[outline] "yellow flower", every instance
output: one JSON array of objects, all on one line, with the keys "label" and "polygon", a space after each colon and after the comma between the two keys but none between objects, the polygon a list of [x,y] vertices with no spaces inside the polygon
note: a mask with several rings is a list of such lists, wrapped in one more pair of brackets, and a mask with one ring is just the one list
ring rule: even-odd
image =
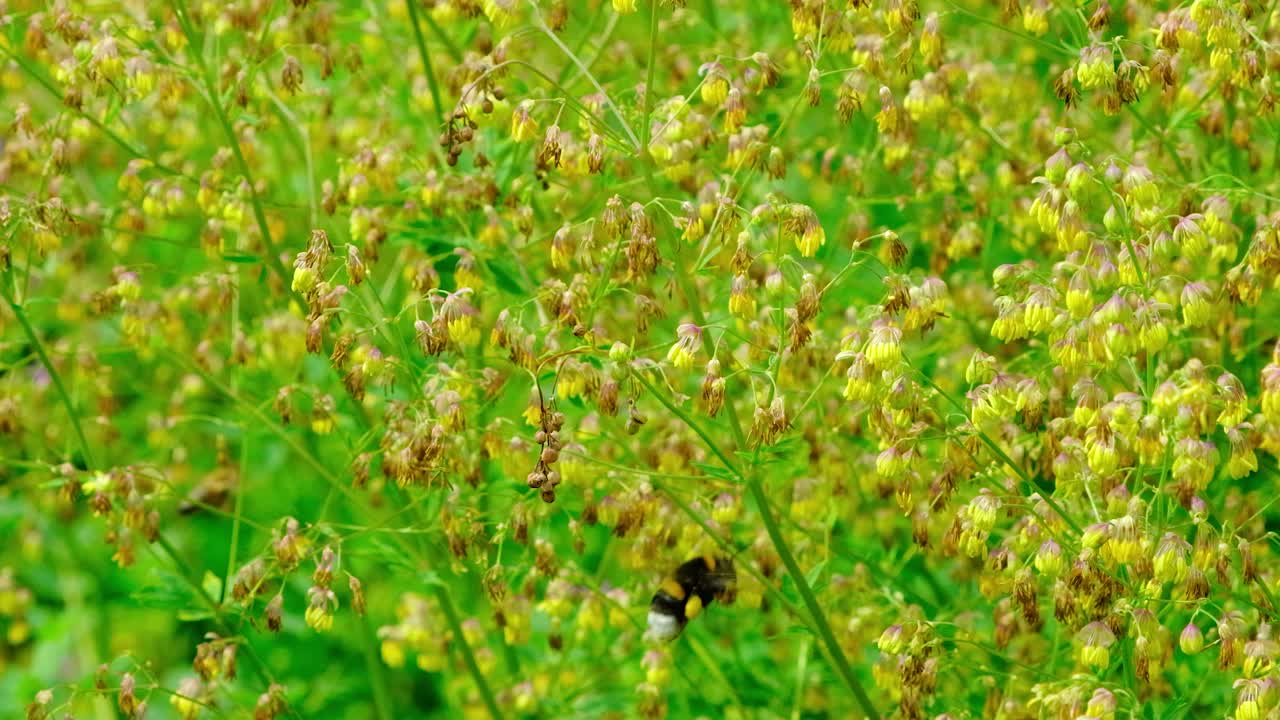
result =
[{"label": "yellow flower", "polygon": [[883,322],[878,321],[872,332],[865,349],[866,358],[872,367],[879,369],[884,369],[897,364],[901,359],[901,329]]},{"label": "yellow flower", "polygon": [[807,225],[802,233],[796,240],[796,245],[803,257],[813,257],[819,248],[826,244],[826,239],[825,231],[820,223],[816,219]]},{"label": "yellow flower", "polygon": [[1116,76],[1112,49],[1108,47],[1098,46],[1092,46],[1081,49],[1080,60],[1076,70],[1076,74],[1081,86],[1086,89],[1097,88],[1110,88],[1115,82]]},{"label": "yellow flower", "polygon": [[729,312],[735,316],[742,318],[749,318],[754,316],[756,312],[756,300],[750,292],[748,277],[744,275],[739,275],[734,277],[731,288],[731,292],[729,300]]},{"label": "yellow flower", "polygon": [[1198,327],[1208,323],[1212,315],[1211,292],[1207,286],[1199,282],[1190,282],[1185,285],[1181,294],[1181,303],[1184,323],[1190,327]]},{"label": "yellow flower", "polygon": [[327,608],[315,607],[309,607],[305,613],[306,624],[319,632],[327,632],[333,627],[333,615]]},{"label": "yellow flower", "polygon": [[1057,577],[1066,569],[1066,562],[1060,546],[1052,540],[1047,540],[1040,547],[1034,561],[1036,569],[1041,573],[1050,577]]},{"label": "yellow flower", "polygon": [[443,670],[447,667],[446,658],[441,652],[420,652],[417,656],[415,662],[419,669],[425,672],[438,672]]},{"label": "yellow flower", "polygon": [[682,232],[682,238],[689,242],[696,242],[705,236],[706,227],[704,222],[699,215],[695,215],[687,221]]},{"label": "yellow flower", "polygon": [[867,402],[874,397],[874,387],[871,381],[871,370],[863,353],[856,353],[846,375],[846,385],[842,394],[846,400]]},{"label": "yellow flower", "polygon": [[730,88],[729,76],[723,66],[718,63],[713,62],[702,65],[700,72],[705,78],[700,89],[700,95],[703,102],[713,106],[720,106],[726,101]]},{"label": "yellow flower", "polygon": [[326,435],[330,433],[335,429],[336,425],[334,418],[330,415],[325,414],[313,417],[311,421],[311,428],[313,432],[319,435]]},{"label": "yellow flower", "polygon": [[685,369],[690,368],[693,362],[702,331],[698,326],[687,323],[680,325],[677,332],[678,338],[668,351],[667,358],[676,368]]},{"label": "yellow flower", "polygon": [[395,668],[402,668],[405,662],[406,656],[403,644],[396,640],[388,638],[383,640],[380,647],[380,652],[383,662],[390,667]]},{"label": "yellow flower", "polygon": [[307,265],[300,265],[295,266],[291,284],[291,289],[295,292],[305,295],[315,289],[319,281],[318,275],[314,269]]},{"label": "yellow flower", "polygon": [[1264,694],[1266,689],[1262,679],[1240,679],[1235,682],[1234,686],[1238,689],[1237,704],[1234,716],[1235,720],[1261,720],[1263,711]]},{"label": "yellow flower", "polygon": [[517,142],[524,142],[532,139],[537,135],[538,127],[536,122],[529,113],[529,104],[521,103],[512,113],[511,137]]},{"label": "yellow flower", "polygon": [[192,677],[183,680],[174,694],[170,695],[170,703],[178,714],[184,720],[193,720],[199,716],[202,706],[197,700],[202,691],[199,679]]},{"label": "yellow flower", "polygon": [[1105,669],[1109,664],[1110,660],[1109,647],[1117,641],[1115,636],[1105,623],[1096,621],[1087,625],[1077,633],[1076,639],[1079,644],[1078,656],[1081,663],[1088,667],[1099,669]]},{"label": "yellow flower", "polygon": [[1024,8],[1022,19],[1023,28],[1028,32],[1034,35],[1039,36],[1045,34],[1048,30],[1049,25],[1047,14],[1043,8],[1038,6],[1029,4]]}]

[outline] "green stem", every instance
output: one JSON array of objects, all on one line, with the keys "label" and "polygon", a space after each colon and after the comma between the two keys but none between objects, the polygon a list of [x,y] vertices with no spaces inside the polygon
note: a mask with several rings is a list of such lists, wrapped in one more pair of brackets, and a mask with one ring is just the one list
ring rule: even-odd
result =
[{"label": "green stem", "polygon": [[1226,117],[1225,134],[1227,138],[1226,144],[1228,153],[1228,168],[1233,177],[1238,175],[1239,158],[1238,147],[1232,139],[1233,135],[1233,128],[1235,124],[1237,115],[1237,108],[1234,99],[1224,103]]},{"label": "green stem", "polygon": [[320,202],[317,196],[317,184],[315,180],[314,164],[311,149],[310,134],[288,107],[271,89],[269,85],[264,84],[264,88],[281,118],[294,128],[297,138],[298,148],[303,157],[305,167],[308,198],[309,222],[314,227],[318,225],[319,209]]},{"label": "green stem", "polygon": [[254,404],[241,397],[226,385],[183,356],[169,351],[167,354],[175,364],[197,374],[207,383],[235,403],[240,405],[264,427],[285,442],[305,463],[309,465],[328,483],[350,500],[360,502],[362,498],[359,493],[347,486],[322,462],[301,445],[298,440],[277,424],[263,411]]},{"label": "green stem", "polygon": [[1047,49],[1068,57],[1076,56],[1076,52],[1061,46],[1055,45],[1033,35],[1017,31],[1003,24],[995,22],[966,10],[950,0],[946,3],[957,13],[980,23],[1022,39],[1039,45]]},{"label": "green stem", "polygon": [[744,479],[744,474],[728,456],[690,416],[662,393],[648,380],[639,372],[635,372],[631,375],[656,399],[694,431],[725,466],[732,473],[740,479]]},{"label": "green stem", "polygon": [[[455,63],[461,63],[464,59],[462,53],[443,31],[443,30],[428,11],[423,17],[423,19],[449,55]],[[409,0],[409,5],[413,6],[413,0]]]},{"label": "green stem", "polygon": [[[188,571],[189,565],[180,558],[176,549],[163,535],[159,535],[155,543],[172,563],[180,576],[196,593],[212,614],[212,621],[224,638],[230,638],[236,635],[221,615],[221,607],[206,590],[196,577]],[[246,656],[251,660],[256,674],[261,682],[268,687],[277,683],[271,672],[249,642],[247,637],[240,635],[238,639],[239,645],[244,648]],[[294,717],[298,717],[297,711],[290,706],[289,711]]]},{"label": "green stem", "polygon": [[[261,198],[258,193],[252,174],[240,146],[239,140],[219,99],[214,78],[201,53],[193,52],[196,61],[203,71],[206,100],[213,110],[229,142],[241,174],[248,188],[254,217],[268,255],[267,265],[283,284],[286,291],[301,309],[310,307],[305,296],[291,289],[291,275],[280,258],[280,252],[271,235]],[[189,47],[195,47],[195,33],[190,24],[184,0],[174,0],[174,9]],[[354,405],[356,412],[356,418],[366,427],[372,424],[365,407],[357,401]],[[330,344],[326,339],[326,353]],[[309,191],[314,192],[314,186]]]},{"label": "green stem", "polygon": [[237,486],[233,491],[235,496],[232,523],[232,531],[228,556],[226,573],[220,591],[219,603],[224,602],[226,595],[226,588],[232,581],[236,568],[242,521],[243,503],[243,498],[246,492],[245,488],[248,451],[247,426],[242,422],[240,441],[241,445],[239,475]]},{"label": "green stem", "polygon": [[1191,179],[1189,171],[1178,154],[1176,149],[1165,133],[1156,128],[1140,113],[1131,105],[1126,104],[1125,108],[1143,128],[1155,136],[1174,162],[1179,174],[1184,181],[1190,183]]},{"label": "green stem", "polygon": [[86,468],[92,469],[96,464],[77,412],[70,396],[59,374],[50,359],[34,328],[30,323],[22,307],[7,292],[0,290],[46,370],[67,413],[78,441]]},{"label": "green stem", "polygon": [[291,289],[291,277],[280,258],[280,253],[271,235],[261,200],[248,164],[240,146],[240,141],[218,97],[217,89],[209,68],[200,52],[196,51],[195,33],[190,23],[184,0],[174,0],[175,10],[189,47],[193,48],[193,55],[202,72],[202,77],[205,87],[204,95],[226,137],[241,175],[247,185],[254,217],[268,255],[267,264],[283,283],[288,293],[292,294],[301,308],[306,308],[308,304],[302,296]]},{"label": "green stem", "polygon": [[[371,687],[378,720],[392,720],[395,716],[389,690],[386,672],[377,650],[376,633],[367,614],[362,614],[359,619],[360,627],[359,632],[365,658],[367,670],[371,679]],[[348,556],[346,563],[349,573],[353,566]]]},{"label": "green stem", "polygon": [[[552,31],[539,19],[538,27],[578,68],[600,95],[603,101],[618,122],[635,149],[642,149],[641,143],[611,98],[577,55]],[[646,93],[650,92],[647,88]]]},{"label": "green stem", "polygon": [[820,636],[840,675],[853,694],[866,717],[874,720],[880,718],[872,701],[854,674],[844,653],[833,633],[825,615],[803,572],[782,535],[781,530],[772,512],[760,481],[754,472],[748,477],[744,478],[775,549],[795,584]]},{"label": "green stem", "polygon": [[651,3],[651,14],[649,28],[649,49],[646,73],[645,88],[643,99],[643,124],[641,128],[641,139],[640,148],[642,155],[642,161],[648,166],[651,161],[649,150],[651,136],[653,97],[653,82],[655,73],[658,26],[658,0]]},{"label": "green stem", "polygon": [[826,618],[808,581],[790,549],[772,512],[762,485],[755,473],[745,474],[692,418],[662,393],[638,372],[632,376],[698,436],[729,470],[747,486],[775,550],[796,586],[816,631],[823,643],[838,673],[851,691],[866,717],[878,720],[879,715],[869,697],[854,673]]},{"label": "green stem", "polygon": [[1001,461],[1018,475],[1023,484],[1023,490],[1028,494],[1039,494],[1056,514],[1078,535],[1082,535],[1083,531],[1078,525],[1051,496],[1038,493],[1038,489],[1028,475],[985,433],[975,428],[980,439]]},{"label": "green stem", "polygon": [[[725,539],[700,516],[690,505],[669,489],[658,485],[659,489],[664,495],[670,501],[693,522],[697,525],[727,554],[734,556],[740,551]],[[795,604],[779,590],[751,563],[744,563],[742,568],[755,579],[768,594],[795,616],[797,620],[812,630],[810,622]]]},{"label": "green stem", "polygon": [[172,562],[183,578],[199,596],[213,614],[213,619],[217,624],[222,625],[220,605],[194,576],[188,572],[189,564],[183,561],[179,556],[176,549],[164,535],[157,535],[156,544],[160,547]]},{"label": "green stem", "polygon": [[[602,53],[617,25],[621,15],[609,11],[609,7],[601,3],[599,9],[594,13],[590,22],[574,50],[576,54],[581,54],[590,40],[595,40],[595,49],[591,57],[584,62],[587,67],[592,67]],[[577,70],[571,61],[561,69],[557,76],[557,81],[563,85],[569,86],[578,79],[579,75],[570,75],[570,70]],[[600,18],[606,15],[610,17],[603,31],[597,31],[596,26]]]},{"label": "green stem", "polygon": [[393,712],[385,675],[381,662],[377,654],[374,642],[374,632],[367,617],[360,618],[362,628],[360,633],[364,650],[367,669],[373,679],[372,688],[375,707],[379,720],[392,720],[395,716]]},{"label": "green stem", "polygon": [[724,687],[731,706],[736,710],[739,715],[743,714],[743,703],[730,679],[726,677],[720,667],[722,663],[716,659],[700,641],[691,634],[686,634],[687,642],[695,654],[711,676],[715,678],[718,683]]},{"label": "green stem", "polygon": [[709,26],[714,30],[718,32],[720,28],[719,23],[716,5],[716,0],[704,0],[704,16]]},{"label": "green stem", "polygon": [[618,147],[627,151],[635,150],[634,144],[629,147],[625,139],[621,136],[602,118],[598,117],[589,110],[555,79],[531,63],[516,59],[511,59],[490,67],[478,78],[472,82],[472,87],[478,87],[479,81],[490,75],[512,66],[523,67],[546,82],[559,92],[558,100],[562,100],[579,115],[596,126],[604,136],[616,143]]},{"label": "green stem", "polygon": [[1268,614],[1274,619],[1280,611],[1280,607],[1266,580],[1260,574],[1253,580],[1270,606]]},{"label": "green stem", "polygon": [[[700,297],[693,283],[693,273],[682,271],[678,269],[673,274],[682,294],[685,298],[695,322],[699,327],[705,327],[707,323],[705,314],[701,307]],[[724,407],[729,423],[730,429],[737,447],[742,448],[746,447],[746,439],[737,414],[736,405],[732,402],[727,402]],[[716,348],[709,333],[702,333],[703,350],[710,357],[714,357]],[[672,244],[678,248],[679,239],[675,239]]]},{"label": "green stem", "polygon": [[1140,283],[1145,288],[1147,287],[1146,276],[1141,267],[1136,249],[1132,239],[1127,233],[1124,238],[1125,243],[1130,254],[1130,258],[1134,267]]},{"label": "green stem", "polygon": [[801,643],[800,651],[796,671],[796,683],[793,700],[793,706],[791,716],[791,720],[800,720],[803,705],[806,673],[810,642],[806,637]]},{"label": "green stem", "polygon": [[[653,171],[653,160],[649,150],[651,140],[653,84],[655,70],[658,27],[658,1],[652,3],[649,33],[649,54],[645,88],[641,151],[641,159],[649,192],[656,197],[657,192]],[[696,324],[701,327],[706,325],[706,317],[701,307],[700,298],[693,284],[692,274],[677,270],[674,275]],[[746,441],[734,404],[730,402],[726,407],[730,428],[738,448],[745,447]],[[710,357],[715,356],[715,345],[708,333],[702,333],[703,350]],[[673,241],[673,247],[678,252],[680,243],[678,238]],[[707,441],[710,447],[717,449],[714,443]]]},{"label": "green stem", "polygon": [[461,623],[448,591],[444,585],[437,583],[432,585],[433,591],[456,639],[466,665],[476,684],[483,700],[493,720],[499,720],[503,717],[492,692],[477,663],[473,652],[465,637]]},{"label": "green stem", "polygon": [[[135,147],[123,138],[107,127],[95,117],[82,109],[72,107],[73,111],[88,122],[96,129],[101,132],[128,154],[136,158],[141,158],[149,160],[155,169],[166,174],[183,177],[195,183],[195,178],[190,178],[180,171],[153,160],[144,152]],[[51,94],[61,100],[64,94],[58,87],[38,72],[19,55],[0,44],[0,49],[21,69],[41,86]]]},{"label": "green stem", "polygon": [[438,124],[441,128],[445,125],[444,117],[444,111],[436,77],[434,71],[419,23],[418,10],[416,0],[406,0],[410,18],[410,22],[420,57],[424,68],[432,98]]},{"label": "green stem", "polygon": [[[1084,533],[1079,526],[1052,497],[1044,493],[1040,493],[1029,475],[1018,465],[981,429],[974,426],[974,430],[978,437],[999,460],[1017,475],[1023,485],[1023,492],[1029,496],[1037,493],[1045,502],[1074,532],[1078,537]],[[922,372],[918,372],[920,379],[936,391],[967,418],[969,417],[968,410]]]}]

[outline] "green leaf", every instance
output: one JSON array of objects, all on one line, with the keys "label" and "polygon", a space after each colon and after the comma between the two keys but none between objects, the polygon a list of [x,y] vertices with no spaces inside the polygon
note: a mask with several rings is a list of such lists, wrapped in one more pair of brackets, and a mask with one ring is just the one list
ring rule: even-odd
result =
[{"label": "green leaf", "polygon": [[821,586],[818,582],[824,571],[828,561],[825,559],[812,568],[806,573],[806,579],[811,588],[816,592],[820,590]]},{"label": "green leaf", "polygon": [[177,619],[183,622],[196,622],[210,619],[214,617],[214,613],[207,609],[191,608],[177,610],[176,615]]},{"label": "green leaf", "polygon": [[514,274],[496,262],[491,262],[489,268],[494,275],[497,282],[498,287],[504,291],[518,294],[522,292],[520,284],[515,278]]},{"label": "green leaf", "polygon": [[163,609],[179,609],[191,606],[193,597],[175,576],[169,585],[148,585],[130,594],[131,598],[144,607]]},{"label": "green leaf", "polygon": [[692,467],[701,471],[706,475],[727,480],[736,480],[735,476],[721,465],[717,465],[697,462],[691,462]]},{"label": "green leaf", "polygon": [[222,595],[222,582],[221,578],[215,575],[210,571],[206,570],[204,577],[202,579],[202,587],[209,596],[213,598],[220,598]]},{"label": "green leaf", "polygon": [[221,256],[224,261],[241,264],[253,264],[261,262],[261,259],[255,255],[247,253],[225,253]]},{"label": "green leaf", "polygon": [[810,628],[801,624],[792,624],[784,628],[781,634],[791,636],[799,636],[814,637],[814,634]]}]

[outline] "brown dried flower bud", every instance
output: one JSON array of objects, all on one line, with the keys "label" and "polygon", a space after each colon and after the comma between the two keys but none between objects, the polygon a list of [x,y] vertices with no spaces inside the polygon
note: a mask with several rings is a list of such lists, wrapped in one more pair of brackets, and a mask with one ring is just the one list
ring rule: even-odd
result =
[{"label": "brown dried flower bud", "polygon": [[283,616],[282,612],[283,604],[283,595],[277,594],[268,603],[265,610],[265,617],[268,630],[273,633],[281,631],[283,621]]},{"label": "brown dried flower bud", "polygon": [[367,609],[365,596],[361,582],[355,576],[348,573],[348,587],[352,597],[352,602],[351,606],[354,613],[358,616],[365,616]]},{"label": "brown dried flower bud", "polygon": [[296,94],[301,87],[303,80],[303,71],[299,61],[291,55],[286,57],[281,74],[281,85],[291,95]]}]

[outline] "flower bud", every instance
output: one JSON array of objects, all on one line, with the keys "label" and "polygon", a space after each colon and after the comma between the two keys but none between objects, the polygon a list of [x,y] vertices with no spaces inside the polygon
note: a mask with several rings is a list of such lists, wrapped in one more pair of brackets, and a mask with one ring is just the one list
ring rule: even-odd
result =
[{"label": "flower bud", "polygon": [[991,381],[996,375],[996,358],[977,349],[972,355],[965,371],[965,381],[971,385],[983,384]]},{"label": "flower bud", "polygon": [[1071,159],[1064,148],[1059,150],[1046,161],[1045,170],[1045,175],[1048,180],[1056,185],[1061,183],[1065,178],[1068,167],[1071,165]]},{"label": "flower bud", "polygon": [[1104,215],[1103,223],[1108,232],[1115,234],[1120,234],[1124,228],[1124,222],[1123,218],[1114,205],[1109,207]]},{"label": "flower bud", "polygon": [[1212,313],[1212,297],[1210,289],[1205,284],[1198,282],[1189,282],[1184,287],[1181,294],[1181,300],[1183,319],[1185,324],[1190,327],[1202,326],[1210,321]]},{"label": "flower bud", "polygon": [[879,650],[887,655],[897,655],[903,652],[906,647],[906,642],[904,629],[901,624],[895,624],[885,629],[876,643]]},{"label": "flower bud", "polygon": [[1189,567],[1188,558],[1191,548],[1190,544],[1179,535],[1172,533],[1166,533],[1158,545],[1153,562],[1154,573],[1156,578],[1163,582],[1179,583],[1186,577]]},{"label": "flower bud", "polygon": [[1057,577],[1063,573],[1066,568],[1066,562],[1061,548],[1054,540],[1046,540],[1040,547],[1034,560],[1035,567],[1041,573],[1050,577]]},{"label": "flower bud", "polygon": [[1205,642],[1204,635],[1198,626],[1193,623],[1188,623],[1181,632],[1179,636],[1179,646],[1182,652],[1191,655],[1199,653],[1203,649]]},{"label": "flower bud", "polygon": [[1116,636],[1105,623],[1096,621],[1083,627],[1076,635],[1076,641],[1078,645],[1078,656],[1081,663],[1089,668],[1105,669],[1110,663],[1109,647],[1116,642]]}]

